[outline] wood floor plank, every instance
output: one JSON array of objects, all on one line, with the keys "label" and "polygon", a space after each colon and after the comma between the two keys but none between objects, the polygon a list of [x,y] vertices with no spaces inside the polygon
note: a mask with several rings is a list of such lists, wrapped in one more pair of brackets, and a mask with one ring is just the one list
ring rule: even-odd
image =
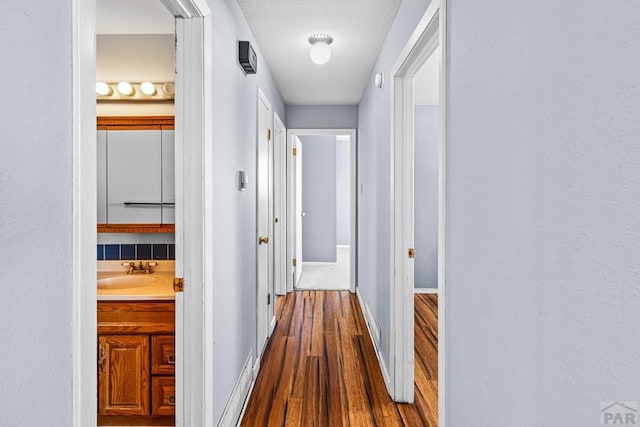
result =
[{"label": "wood floor plank", "polygon": [[296,291],[280,298],[276,306],[278,322],[264,354],[261,368],[241,424],[248,427],[267,426],[437,426],[437,295],[416,295],[415,300],[415,370],[415,404],[395,404],[388,395],[373,346],[356,296],[345,291]]}]

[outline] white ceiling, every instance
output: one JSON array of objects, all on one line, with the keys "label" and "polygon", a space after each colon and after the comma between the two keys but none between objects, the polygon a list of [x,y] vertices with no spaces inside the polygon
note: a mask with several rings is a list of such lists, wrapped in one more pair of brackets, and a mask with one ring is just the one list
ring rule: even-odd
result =
[{"label": "white ceiling", "polygon": [[[258,57],[258,73],[262,61],[266,62],[273,74],[285,103],[296,105],[350,105],[359,103],[366,84],[370,84],[370,73],[386,35],[402,0],[238,0],[253,32],[264,58]],[[332,57],[329,63],[320,66],[310,62],[308,37],[315,33],[326,33],[333,36]]]},{"label": "white ceiling", "polygon": [[439,105],[439,93],[440,83],[439,66],[441,54],[441,50],[439,46],[422,66],[414,78],[414,105]]}]

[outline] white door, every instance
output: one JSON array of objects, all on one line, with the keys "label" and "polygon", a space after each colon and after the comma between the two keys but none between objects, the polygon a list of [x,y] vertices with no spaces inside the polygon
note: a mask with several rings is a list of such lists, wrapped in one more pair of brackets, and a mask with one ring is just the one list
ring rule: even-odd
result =
[{"label": "white door", "polygon": [[295,141],[295,146],[296,154],[294,158],[294,170],[295,212],[294,216],[295,236],[295,252],[296,266],[294,270],[294,288],[298,285],[302,272],[302,228],[304,216],[302,209],[302,145],[299,139],[296,136]]},{"label": "white door", "polygon": [[274,263],[274,293],[278,295],[282,295],[286,294],[286,224],[286,128],[276,113],[274,113],[273,168],[273,178],[274,182],[273,191],[274,210],[273,211],[273,241]]},{"label": "white door", "polygon": [[256,238],[257,252],[257,294],[256,298],[257,328],[257,342],[256,351],[259,358],[266,343],[268,335],[268,322],[269,305],[271,298],[269,294],[269,278],[270,268],[269,263],[270,239],[269,235],[270,223],[269,204],[270,194],[269,190],[270,182],[270,155],[271,124],[272,118],[271,105],[262,92],[258,89],[257,136],[257,234]]}]

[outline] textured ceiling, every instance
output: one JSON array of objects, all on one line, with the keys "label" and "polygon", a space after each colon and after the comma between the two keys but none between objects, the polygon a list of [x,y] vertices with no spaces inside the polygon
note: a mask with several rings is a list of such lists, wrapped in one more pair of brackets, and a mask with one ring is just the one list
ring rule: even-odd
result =
[{"label": "textured ceiling", "polygon": [[[266,61],[287,104],[300,105],[346,105],[359,103],[365,86],[370,83],[370,73],[386,35],[402,0],[238,0],[265,58],[258,58],[258,70],[262,61]],[[308,37],[315,33],[326,33],[333,36],[332,57],[329,63],[321,66],[312,63],[309,57]]]}]

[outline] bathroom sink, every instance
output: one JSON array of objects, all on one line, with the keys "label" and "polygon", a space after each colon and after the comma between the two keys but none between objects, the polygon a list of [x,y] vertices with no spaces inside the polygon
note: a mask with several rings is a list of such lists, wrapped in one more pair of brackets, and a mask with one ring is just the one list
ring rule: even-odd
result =
[{"label": "bathroom sink", "polygon": [[160,279],[153,275],[123,275],[112,277],[102,278],[97,280],[97,285],[99,289],[117,289],[136,288],[148,286],[155,284]]}]

